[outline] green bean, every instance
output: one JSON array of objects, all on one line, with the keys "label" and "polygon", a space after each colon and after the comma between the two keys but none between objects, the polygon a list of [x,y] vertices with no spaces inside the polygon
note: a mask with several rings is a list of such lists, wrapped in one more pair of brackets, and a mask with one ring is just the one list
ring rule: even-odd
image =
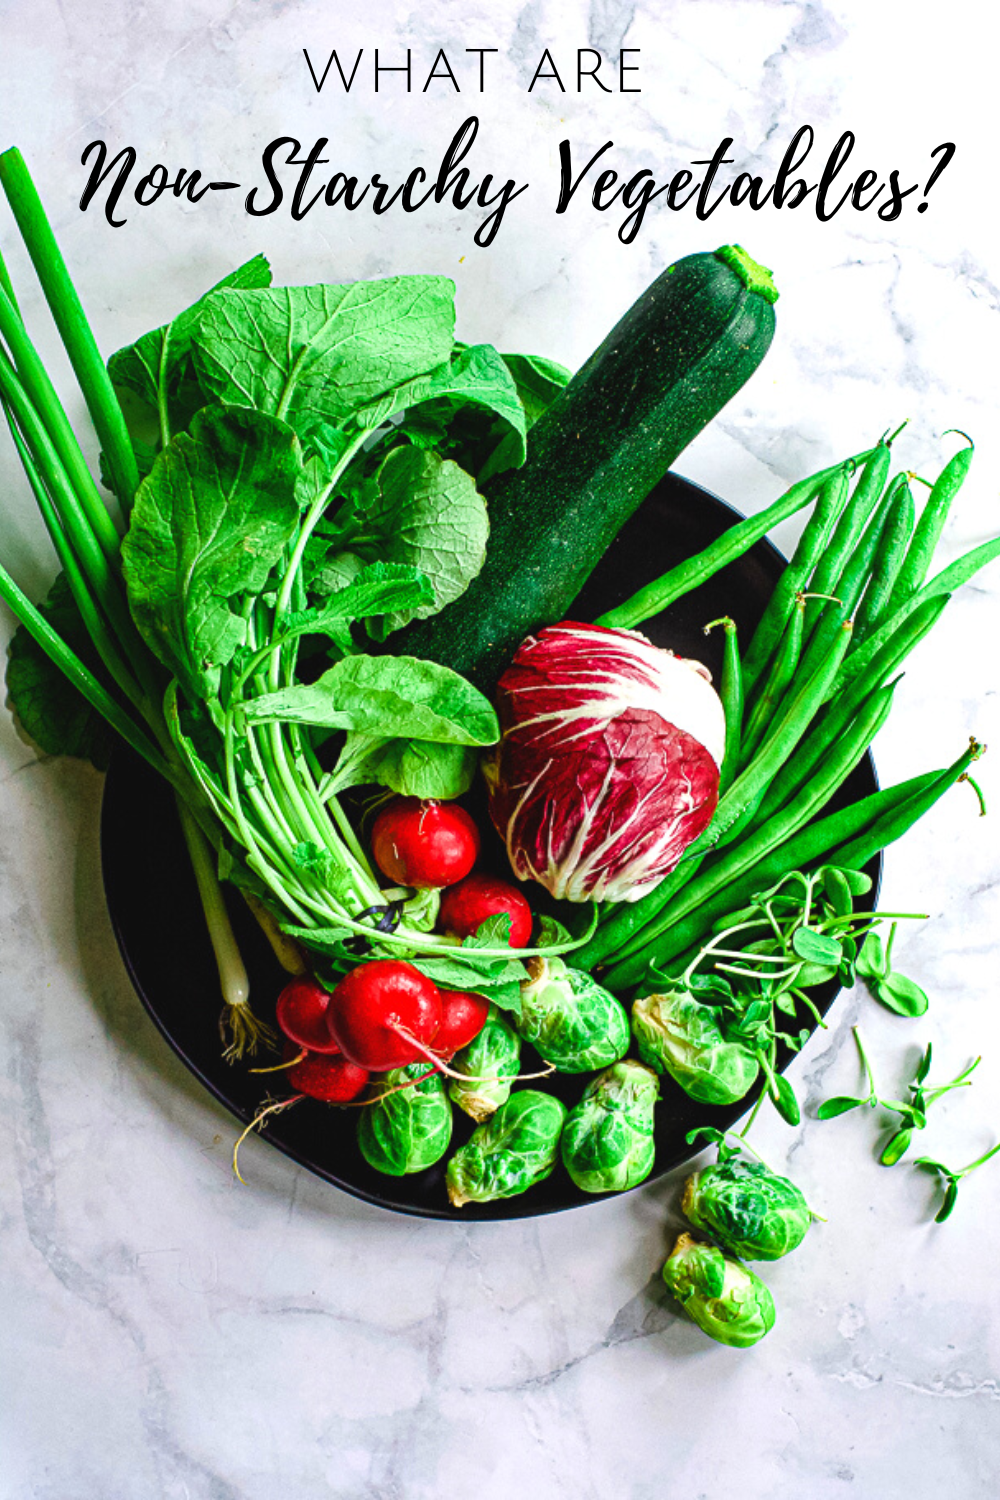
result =
[{"label": "green bean", "polygon": [[720,796],[727,790],[735,775],[740,756],[743,710],[743,686],[736,623],[729,617],[723,617],[703,627],[706,635],[717,625],[722,625],[725,632],[724,655],[719,694],[725,714],[725,742],[723,760],[720,770],[719,789]]},{"label": "green bean", "polygon": [[720,801],[711,825],[701,837],[705,847],[713,847],[754,798],[766,788],[775,774],[791,755],[828,692],[828,685],[835,677],[849,645],[852,627],[848,620],[842,627],[826,659],[803,685],[778,720],[754,760],[737,778],[727,793]]},{"label": "green bean", "polygon": [[777,651],[763,681],[763,686],[751,713],[743,738],[741,756],[744,767],[751,760],[765,733],[774,708],[781,702],[792,681],[799,661],[805,616],[805,596],[799,592],[789,616]]},{"label": "green bean", "polygon": [[716,854],[742,837],[747,828],[753,821],[764,795],[762,789],[747,805],[742,813],[714,843],[710,852]]},{"label": "green bean", "polygon": [[743,658],[744,692],[748,697],[785,634],[788,619],[840,515],[849,492],[849,464],[844,464],[832,471],[819,489],[814,510],[802,533],[792,558],[779,578]]},{"label": "green bean", "polygon": [[974,446],[971,439],[966,438],[969,446],[956,453],[947,463],[933,486],[916,525],[910,545],[894,585],[888,604],[890,614],[900,608],[923,584],[953,502],[965,479],[972,461]]},{"label": "green bean", "polygon": [[928,602],[900,625],[854,682],[828,704],[804,738],[793,759],[789,760],[772,782],[759,809],[757,821],[765,821],[802,786],[839,740],[869,695],[883,684],[931,629],[946,605],[948,596]]},{"label": "green bean", "polygon": [[837,847],[831,854],[829,862],[847,869],[860,869],[880,850],[904,834],[940,797],[956,781],[968,779],[968,766],[981,757],[984,748],[971,738],[969,747],[947,771],[942,773],[934,785],[915,795],[901,806],[885,813],[869,827],[853,838]]},{"label": "green bean", "polygon": [[[880,441],[869,458],[839,521],[831,542],[821,553],[809,583],[809,592],[818,595],[838,595],[841,573],[854,550],[871,513],[883,491],[890,462],[890,448],[888,442]],[[819,599],[808,602],[806,618],[806,642],[823,608]]]},{"label": "green bean", "polygon": [[[922,775],[874,794],[809,825],[773,851],[740,878],[672,927],[656,944],[603,973],[600,980],[617,994],[642,982],[650,965],[662,966],[699,941],[719,917],[746,904],[757,893],[795,869],[808,869],[823,863],[838,863],[855,842],[859,854],[864,852],[860,842],[865,830],[877,825],[886,843],[902,835],[964,772],[974,755],[971,747],[951,768]],[[872,847],[875,854],[885,843]]]},{"label": "green bean", "polygon": [[873,695],[839,746],[837,756],[831,756],[822,770],[779,815],[775,816],[752,837],[731,848],[722,858],[714,861],[673,901],[662,911],[657,919],[619,950],[618,959],[623,960],[638,952],[722,889],[729,887],[733,882],[801,828],[822,808],[863,757],[890,710],[895,686],[890,686]]},{"label": "green bean", "polygon": [[[793,486],[762,512],[732,526],[724,534],[695,557],[686,560],[634,594],[631,598],[598,618],[594,623],[613,628],[633,628],[664,610],[671,604],[703,583],[721,569],[744,554],[773,527],[807,505],[827,478],[838,471],[842,465],[834,465]],[[851,462],[862,462],[870,456],[867,452],[856,456]]]},{"label": "green bean", "polygon": [[682,856],[678,864],[654,890],[636,902],[615,902],[606,917],[602,911],[597,929],[585,945],[573,953],[573,966],[588,971],[605,962],[629,941],[632,935],[642,930],[651,918],[683,888],[698,872],[707,855],[707,850],[692,855],[689,848]]},{"label": "green bean", "polygon": [[879,625],[907,551],[914,526],[915,510],[912,492],[904,476],[900,476],[903,482],[895,492],[893,503],[872,567],[872,574],[861,602],[854,616],[854,648]]},{"label": "green bean", "polygon": [[951,594],[983,567],[1000,556],[1000,537],[996,537],[971,550],[944,569],[929,582],[915,592],[893,613],[886,612],[888,617],[859,649],[851,652],[842,666],[831,690],[831,696],[855,679],[886,641],[907,618],[929,600]]},{"label": "green bean", "polygon": [[838,630],[852,616],[858,600],[871,573],[873,562],[893,498],[891,485],[843,568],[837,585],[838,597],[820,606],[821,612],[801,656],[800,664],[789,690],[791,694],[813,675],[830,650]]}]

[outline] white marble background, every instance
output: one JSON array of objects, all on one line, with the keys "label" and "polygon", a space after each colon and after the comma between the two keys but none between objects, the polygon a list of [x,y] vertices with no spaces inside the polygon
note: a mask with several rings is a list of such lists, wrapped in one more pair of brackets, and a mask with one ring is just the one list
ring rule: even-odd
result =
[{"label": "white marble background", "polygon": [[[0,721],[0,931],[2,935],[2,1500],[241,1500],[536,1495],[547,1500],[917,1500],[995,1497],[1000,1453],[1000,1336],[996,1317],[1000,1163],[968,1182],[950,1224],[929,1223],[930,1182],[917,1172],[875,1164],[871,1117],[789,1129],[764,1117],[759,1142],[828,1216],[800,1252],[768,1272],[781,1309],[776,1331],[752,1353],[715,1347],[661,1305],[655,1278],[676,1219],[676,1180],[571,1215],[525,1223],[455,1227],[392,1217],[339,1195],[259,1142],[246,1145],[246,1189],[229,1172],[233,1123],[183,1070],[139,1009],[115,950],[101,895],[97,848],[100,778],[75,764],[38,761]],[[456,276],[463,334],[579,361],[658,270],[677,255],[737,238],[774,269],[782,290],[777,341],[761,372],[683,458],[681,469],[748,509],[764,504],[787,482],[909,416],[903,460],[927,473],[947,450],[943,428],[970,429],[980,452],[942,549],[950,558],[997,530],[995,167],[985,135],[994,82],[990,8],[975,0],[939,7],[819,0],[558,0],[324,4],[317,0],[0,0],[0,143],[25,150],[106,350],[161,320],[260,247],[288,281],[436,270]],[[961,1165],[1000,1132],[996,834],[960,788],[888,856],[884,904],[933,914],[899,942],[906,966],[934,997],[926,1019],[903,1023],[854,993],[794,1069],[808,1104],[859,1084],[849,1027],[859,1016],[887,1087],[929,1039],[948,1073],[982,1050],[975,1087],[936,1106],[925,1146]],[[417,162],[434,164],[462,117],[481,114],[478,166],[531,182],[489,251],[472,245],[470,217],[442,209],[411,215],[246,219],[238,195],[136,211],[121,231],[78,211],[81,148],[98,135],[155,159],[246,181],[263,145],[277,134],[331,135],[340,162],[396,178]],[[827,149],[845,127],[858,133],[856,161],[918,179],[941,139],[959,144],[924,213],[886,224],[868,216],[719,212],[710,223],[654,210],[635,245],[619,245],[612,214],[552,213],[558,140],[594,148],[611,137],[625,162],[667,173],[731,134],[747,160],[773,166],[793,129],[808,120]],[[964,590],[911,665],[877,752],[885,780],[950,761],[971,732],[997,743],[998,567]],[[299,49],[412,48],[418,75],[439,47],[498,46],[488,93],[375,94],[363,67],[353,95],[313,92]],[[544,45],[569,61],[576,46],[640,47],[641,95],[593,97],[524,88]],[[55,569],[11,456],[3,450],[4,560],[35,594]],[[17,251],[10,262],[45,351],[55,352]],[[996,804],[1000,788],[989,756],[981,780]]]}]

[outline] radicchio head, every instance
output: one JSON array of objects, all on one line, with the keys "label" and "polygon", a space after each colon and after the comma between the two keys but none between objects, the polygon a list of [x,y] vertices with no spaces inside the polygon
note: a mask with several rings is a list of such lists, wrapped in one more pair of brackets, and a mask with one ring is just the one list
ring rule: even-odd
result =
[{"label": "radicchio head", "polygon": [[492,821],[505,842],[515,875],[540,882],[557,899],[636,901],[658,884],[676,864],[687,845],[709,824],[716,806],[725,735],[725,715],[706,668],[657,647],[639,632],[565,622],[544,628],[522,644],[498,686],[502,739],[486,769]]}]

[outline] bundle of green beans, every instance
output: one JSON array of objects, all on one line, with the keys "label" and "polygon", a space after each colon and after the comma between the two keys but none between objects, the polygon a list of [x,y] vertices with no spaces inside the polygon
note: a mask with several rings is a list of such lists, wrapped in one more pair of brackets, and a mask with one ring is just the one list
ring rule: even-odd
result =
[{"label": "bundle of green beans", "polygon": [[741,659],[734,622],[722,619],[726,637],[720,689],[727,729],[719,802],[711,824],[662,883],[639,902],[605,908],[594,936],[572,960],[617,991],[630,988],[699,941],[719,916],[789,871],[825,862],[858,869],[911,826],[959,778],[982,750],[974,741],[952,766],[880,792],[823,817],[825,808],[863,757],[888,715],[902,662],[937,621],[953,591],[1000,553],[1000,537],[982,544],[926,582],[935,548],[973,457],[971,439],[945,464],[917,520],[909,473],[889,477],[892,437],[865,453],[802,481],[761,515],[738,524],[698,557],[688,560],[598,622],[610,626],[637,625],[661,611],[747,550],[776,521],[813,502],[812,514]]}]

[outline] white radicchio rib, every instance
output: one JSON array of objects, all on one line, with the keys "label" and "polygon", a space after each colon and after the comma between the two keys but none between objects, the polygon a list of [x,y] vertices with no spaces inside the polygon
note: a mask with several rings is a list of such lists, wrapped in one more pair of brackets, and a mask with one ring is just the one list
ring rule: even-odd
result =
[{"label": "white radicchio rib", "polygon": [[504,841],[517,878],[538,881],[558,899],[637,901],[675,867],[684,849],[708,825],[716,807],[725,736],[724,710],[704,666],[655,647],[639,632],[566,622],[544,628],[523,643],[498,686],[502,739],[487,768],[491,819]]}]

